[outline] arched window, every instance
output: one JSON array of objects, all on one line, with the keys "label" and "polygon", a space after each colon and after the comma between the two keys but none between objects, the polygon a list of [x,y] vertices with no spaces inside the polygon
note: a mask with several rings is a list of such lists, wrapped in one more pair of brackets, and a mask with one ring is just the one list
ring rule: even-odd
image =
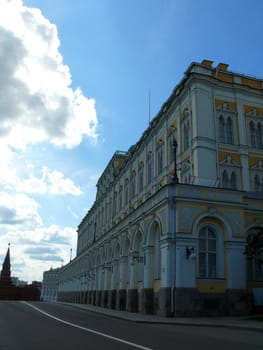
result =
[{"label": "arched window", "polygon": [[261,234],[257,232],[252,232],[254,233],[250,233],[247,237],[246,244],[247,270],[247,279],[251,281],[263,281],[263,263],[262,265],[263,258],[263,254],[260,248],[259,242],[262,238],[262,234]]},{"label": "arched window", "polygon": [[123,188],[124,187],[120,186],[119,191],[119,209],[117,210],[121,211],[123,208],[122,209],[123,205],[122,201],[123,197]]},{"label": "arched window", "polygon": [[160,175],[162,173],[164,165],[163,163],[164,153],[164,142],[161,141],[158,146],[156,151],[157,157],[157,175]]},{"label": "arched window", "polygon": [[153,170],[152,161],[152,154],[153,153],[149,152],[147,158],[147,183],[148,185],[151,184],[153,175],[152,170]]},{"label": "arched window", "polygon": [[143,190],[144,182],[144,165],[142,161],[139,165],[138,174],[138,191],[140,194]]},{"label": "arched window", "polygon": [[223,116],[221,115],[219,119],[219,140],[221,143],[225,143],[225,122]]},{"label": "arched window", "polygon": [[136,193],[136,172],[134,171],[132,172],[131,181],[130,179],[131,183],[131,199],[133,199],[135,197]]},{"label": "arched window", "polygon": [[251,121],[249,125],[250,135],[250,143],[252,147],[256,147],[256,133],[255,126],[253,121]]},{"label": "arched window", "polygon": [[233,189],[237,189],[237,182],[236,175],[234,171],[232,171],[230,179],[230,188]]},{"label": "arched window", "polygon": [[262,149],[263,147],[263,142],[262,137],[263,139],[262,132],[262,128],[260,123],[257,124],[256,135],[256,147],[260,149]]},{"label": "arched window", "polygon": [[128,177],[125,181],[124,192],[124,205],[127,206],[129,201],[129,180]]},{"label": "arched window", "polygon": [[217,277],[217,243],[216,234],[213,228],[209,226],[204,226],[199,232],[199,245],[198,266],[199,278],[208,278],[212,279]]},{"label": "arched window", "polygon": [[260,186],[261,188],[260,183],[260,179],[259,175],[255,175],[254,182],[254,184],[255,192],[259,192],[261,190]]},{"label": "arched window", "polygon": [[233,144],[233,123],[231,118],[229,117],[228,116],[226,127],[226,143],[231,144]]},{"label": "arched window", "polygon": [[116,215],[117,211],[117,198],[118,194],[117,196],[117,191],[114,192],[113,201],[113,209],[112,211],[113,217]]},{"label": "arched window", "polygon": [[169,159],[170,163],[173,163],[175,159],[174,146],[174,139],[172,138],[170,138],[169,147]]},{"label": "arched window", "polygon": [[184,124],[184,150],[186,150],[189,146],[189,121],[186,121],[188,122]]},{"label": "arched window", "polygon": [[226,170],[224,170],[222,176],[222,187],[224,188],[228,188],[229,186],[228,174]]}]

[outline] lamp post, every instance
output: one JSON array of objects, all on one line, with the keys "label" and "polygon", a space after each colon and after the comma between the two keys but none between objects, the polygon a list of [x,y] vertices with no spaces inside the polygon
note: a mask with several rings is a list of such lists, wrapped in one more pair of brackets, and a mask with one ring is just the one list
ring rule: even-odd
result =
[{"label": "lamp post", "polygon": [[174,170],[173,181],[175,184],[179,183],[179,180],[177,174],[177,152],[178,144],[175,138],[173,140],[173,144],[174,160]]}]

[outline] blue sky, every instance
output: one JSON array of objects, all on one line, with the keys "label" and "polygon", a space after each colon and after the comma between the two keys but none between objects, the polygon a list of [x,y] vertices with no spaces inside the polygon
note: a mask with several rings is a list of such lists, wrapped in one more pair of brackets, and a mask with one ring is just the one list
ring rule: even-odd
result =
[{"label": "blue sky", "polygon": [[155,116],[178,82],[191,62],[201,62],[204,58],[227,63],[232,71],[263,77],[262,21],[263,5],[262,0],[224,0],[220,1],[206,0],[146,0],[142,1],[106,0],[23,0],[2,0],[0,4],[0,61],[2,69],[0,80],[0,148],[2,156],[0,162],[0,258],[3,259],[9,241],[11,245],[12,274],[24,280],[41,280],[43,271],[68,262],[71,247],[75,255],[77,238],[76,228],[95,199],[97,179],[116,150],[126,150],[140,138],[149,121],[149,89],[151,89],[151,119]]}]

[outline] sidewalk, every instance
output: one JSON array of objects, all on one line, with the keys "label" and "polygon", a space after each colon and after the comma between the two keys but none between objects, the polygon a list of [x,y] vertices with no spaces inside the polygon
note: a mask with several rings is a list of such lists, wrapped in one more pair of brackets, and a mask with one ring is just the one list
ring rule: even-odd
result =
[{"label": "sidewalk", "polygon": [[133,313],[125,311],[122,311],[99,307],[87,304],[64,303],[60,302],[60,303],[92,312],[101,314],[108,317],[116,318],[128,321],[139,323],[159,324],[180,325],[198,326],[213,327],[223,327],[240,329],[258,331],[263,332],[263,321],[248,320],[250,316],[236,317],[170,317],[168,318],[155,315],[146,315],[138,313]]}]

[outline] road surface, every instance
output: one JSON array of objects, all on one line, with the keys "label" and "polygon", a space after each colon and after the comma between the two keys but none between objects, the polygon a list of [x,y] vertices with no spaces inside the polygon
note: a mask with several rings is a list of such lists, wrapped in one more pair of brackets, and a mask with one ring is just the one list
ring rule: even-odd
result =
[{"label": "road surface", "polygon": [[263,349],[263,332],[211,327],[200,327],[157,324],[143,324],[116,319],[94,313],[65,304],[12,301],[0,301],[0,350],[71,350],[75,349],[108,350],[134,350],[138,349],[149,350],[164,350],[168,349],[185,350],[201,349],[206,350],[231,350],[229,349],[248,350]]}]

